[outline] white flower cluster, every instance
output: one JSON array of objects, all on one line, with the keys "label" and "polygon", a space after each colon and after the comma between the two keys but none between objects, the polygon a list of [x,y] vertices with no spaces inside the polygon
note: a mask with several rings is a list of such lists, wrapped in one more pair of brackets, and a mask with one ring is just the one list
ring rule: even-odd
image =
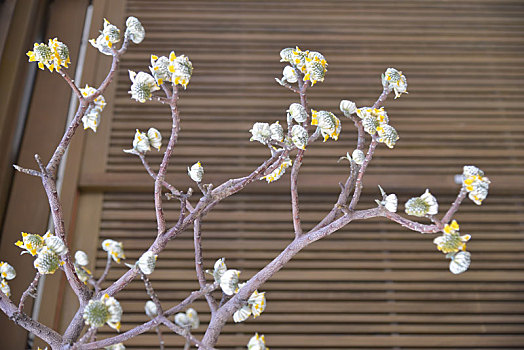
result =
[{"label": "white flower cluster", "polygon": [[0,289],[5,295],[9,297],[10,295],[10,288],[7,281],[10,280],[14,279],[16,276],[16,272],[13,266],[12,266],[6,262],[0,261]]},{"label": "white flower cluster", "polygon": [[419,197],[414,197],[408,200],[405,205],[405,210],[406,214],[419,217],[423,217],[427,215],[436,215],[438,212],[438,203],[436,199],[429,191],[429,189],[426,189],[425,193]]},{"label": "white flower cluster", "polygon": [[200,323],[197,311],[192,308],[188,308],[185,313],[177,313],[174,318],[175,323],[179,326],[185,329],[196,329],[199,327]]},{"label": "white flower cluster", "polygon": [[102,54],[109,55],[113,55],[112,45],[120,41],[120,30],[116,26],[112,24],[106,19],[104,19],[104,25],[103,29],[100,34],[96,39],[90,39],[89,41],[93,47],[97,48]]},{"label": "white flower cluster", "polygon": [[134,152],[145,153],[151,150],[151,147],[156,148],[159,152],[162,145],[162,138],[161,134],[158,130],[154,128],[150,128],[147,133],[141,132],[137,128],[133,141],[133,149],[123,150],[127,153],[132,153],[137,154]]},{"label": "white flower cluster", "polygon": [[[225,262],[225,258],[221,258],[215,262],[213,271],[205,271],[208,273],[212,274],[215,280],[220,286],[225,295],[233,295],[239,292],[239,291],[246,283],[239,283],[240,270],[228,270]],[[256,318],[265,310],[266,304],[265,292],[261,293],[260,294],[256,289],[249,298],[245,305],[243,305],[234,313],[233,318],[235,322],[243,322],[251,315]]]},{"label": "white flower cluster", "polygon": [[394,91],[395,95],[395,99],[401,96],[402,92],[407,94],[407,81],[405,76],[399,71],[394,68],[388,68],[384,74],[382,74],[382,83],[383,87]]},{"label": "white flower cluster", "polygon": [[48,232],[43,237],[37,234],[31,234],[22,232],[22,241],[17,241],[15,245],[26,250],[20,254],[29,253],[33,256],[37,256],[34,262],[34,266],[40,274],[52,274],[64,263],[59,256],[67,253],[68,249],[62,239]]},{"label": "white flower cluster", "polygon": [[356,109],[357,114],[362,120],[362,124],[366,132],[372,136],[378,133],[378,141],[386,144],[389,148],[393,148],[396,142],[399,138],[397,131],[393,127],[389,125],[389,119],[387,113],[383,107],[379,108],[364,107]]},{"label": "white flower cluster", "polygon": [[115,262],[120,263],[121,259],[125,259],[125,256],[122,242],[118,242],[110,239],[107,239],[102,242],[102,246],[103,250],[107,252],[112,258]]},{"label": "white flower cluster", "polygon": [[286,82],[291,83],[297,82],[299,78],[297,71],[303,74],[303,82],[310,81],[313,87],[318,81],[323,82],[327,71],[327,63],[325,58],[320,52],[306,50],[304,51],[297,47],[295,49],[291,48],[286,48],[280,51],[281,62],[286,62],[291,65],[284,67],[282,79],[275,79],[283,86]]},{"label": "white flower cluster", "polygon": [[268,350],[270,349],[266,347],[265,339],[264,335],[260,335],[256,332],[255,334],[249,341],[247,345],[247,349],[250,350]]},{"label": "white flower cluster", "polygon": [[466,243],[471,239],[471,235],[459,235],[459,226],[456,220],[453,220],[451,224],[446,224],[443,230],[443,235],[434,239],[433,243],[437,245],[438,250],[446,254],[446,257],[451,259],[449,267],[450,271],[454,274],[459,274],[464,272],[470,267],[471,254],[466,251]]},{"label": "white flower cluster", "polygon": [[[100,122],[100,117],[101,113],[106,106],[106,102],[104,97],[100,94],[89,106],[84,115],[82,119],[84,130],[90,128],[95,132],[97,131],[97,128]],[[83,97],[88,97],[96,92],[95,88],[91,87],[86,84],[85,88],[80,88],[80,91]]]},{"label": "white flower cluster", "polygon": [[83,317],[86,324],[93,328],[98,328],[107,323],[111,327],[119,331],[121,326],[120,323],[123,311],[118,301],[114,297],[110,297],[108,294],[104,294],[100,300],[90,300],[83,310]]},{"label": "white flower cluster", "polygon": [[164,56],[159,57],[155,55],[151,55],[151,65],[150,70],[159,86],[166,82],[171,82],[177,85],[181,85],[186,88],[192,76],[193,68],[191,61],[184,55],[177,56],[173,50],[168,57]]},{"label": "white flower cluster", "polygon": [[127,18],[126,23],[126,30],[125,35],[129,37],[129,38],[134,44],[138,44],[142,42],[145,37],[145,30],[141,23],[136,17],[131,16]]},{"label": "white flower cluster", "polygon": [[463,180],[463,184],[468,192],[468,196],[472,201],[478,205],[481,205],[484,199],[487,197],[489,188],[490,182],[489,178],[484,176],[484,172],[478,168],[474,166],[464,166],[463,174],[462,176]]},{"label": "white flower cluster", "polygon": [[49,39],[48,45],[41,43],[34,43],[33,51],[29,51],[25,54],[29,57],[29,62],[38,62],[38,67],[43,70],[47,67],[50,72],[54,70],[59,71],[63,65],[63,67],[68,68],[68,64],[70,63],[69,50],[67,46],[56,38],[52,39]]},{"label": "white flower cluster", "polygon": [[159,90],[160,88],[156,83],[155,79],[149,74],[144,72],[139,72],[138,74],[133,71],[129,70],[129,76],[132,84],[128,93],[131,94],[131,98],[141,103],[145,103],[147,100],[151,100],[153,92]]},{"label": "white flower cluster", "polygon": [[288,157],[286,157],[278,167],[270,173],[260,178],[262,180],[264,179],[269,183],[276,181],[281,178],[284,173],[285,173],[286,169],[292,165],[292,160]]}]

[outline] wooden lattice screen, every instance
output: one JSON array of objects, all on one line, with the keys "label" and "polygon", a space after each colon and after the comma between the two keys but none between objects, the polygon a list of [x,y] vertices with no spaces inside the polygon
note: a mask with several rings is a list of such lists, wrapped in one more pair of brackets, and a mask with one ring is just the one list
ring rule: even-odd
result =
[{"label": "wooden lattice screen", "polygon": [[[135,128],[157,127],[166,135],[170,126],[169,109],[157,103],[138,104],[130,99],[127,69],[148,71],[150,54],[167,55],[171,50],[189,56],[195,68],[193,78],[181,98],[182,131],[167,179],[183,189],[192,186],[185,168],[200,159],[206,169],[205,182],[218,184],[229,178],[246,174],[269,155],[266,147],[249,142],[249,129],[255,121],[284,123],[286,109],[297,97],[274,82],[281,74],[280,49],[292,46],[321,51],[330,63],[326,81],[310,89],[309,105],[337,113],[340,99],[352,99],[360,106],[371,105],[381,91],[380,74],[388,67],[400,68],[408,78],[409,94],[385,103],[392,123],[401,135],[396,149],[379,148],[367,174],[361,208],[371,207],[379,196],[377,184],[398,195],[401,203],[430,187],[445,211],[459,190],[453,179],[466,163],[481,167],[493,182],[489,197],[481,208],[467,201],[457,216],[463,231],[473,235],[469,248],[473,258],[471,270],[457,277],[447,271],[448,261],[436,249],[431,237],[410,232],[384,220],[357,222],[303,251],[261,289],[267,291],[268,307],[261,317],[238,325],[228,322],[217,346],[222,349],[242,349],[255,331],[265,334],[270,349],[524,349],[524,219],[523,152],[524,4],[520,1],[254,1],[144,1],[127,1],[95,2],[92,38],[105,18],[120,25],[129,14],[139,17],[147,31],[146,40],[126,54],[98,134],[87,133],[84,145],[75,146],[83,156],[79,176],[75,244],[97,257],[95,270],[99,274],[106,260],[99,241],[110,238],[123,241],[128,258],[133,262],[153,239],[156,231],[152,197],[152,182],[135,157],[121,151],[130,147]],[[217,258],[225,257],[229,267],[239,268],[245,280],[274,257],[293,238],[287,177],[271,185],[259,182],[218,206],[203,222],[205,265],[210,268]],[[351,121],[344,118],[339,142],[317,143],[307,151],[299,181],[302,215],[306,227],[312,227],[331,207],[349,167],[337,159],[353,149],[357,136]],[[172,305],[196,288],[191,231],[173,241],[160,257],[152,281],[165,305]],[[123,330],[146,320],[143,308],[146,295],[139,279],[116,296],[124,307]],[[93,74],[82,84],[98,82],[110,60],[89,49],[87,61]],[[154,349],[157,345],[156,335],[150,332],[126,343],[129,349]],[[204,330],[210,317],[204,301],[196,302]],[[178,203],[167,203],[166,212],[171,224],[177,220]],[[181,336],[167,335],[169,349],[183,346]],[[74,310],[62,307],[60,323],[64,325]],[[122,264],[111,272],[110,281],[127,269]],[[158,163],[161,155],[151,152],[150,163]],[[113,332],[104,328],[101,337]]]}]

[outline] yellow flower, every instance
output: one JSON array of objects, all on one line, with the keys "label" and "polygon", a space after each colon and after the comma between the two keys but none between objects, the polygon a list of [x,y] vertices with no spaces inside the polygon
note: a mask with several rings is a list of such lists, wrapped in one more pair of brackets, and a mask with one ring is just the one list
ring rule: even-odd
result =
[{"label": "yellow flower", "polygon": [[465,235],[461,236],[458,231],[459,231],[459,226],[455,219],[451,224],[452,225],[446,224],[443,230],[444,234],[434,239],[433,243],[437,245],[438,250],[446,254],[451,253],[455,253],[459,251],[466,251],[466,242],[470,241],[471,235]]},{"label": "yellow flower", "polygon": [[36,256],[38,250],[44,246],[44,241],[43,237],[37,234],[31,234],[23,232],[22,233],[22,241],[16,241],[15,245],[26,250],[20,254],[29,253],[33,256]]},{"label": "yellow flower", "polygon": [[112,258],[115,262],[120,263],[120,259],[125,259],[125,255],[123,249],[123,244],[120,242],[115,241],[110,239],[107,239],[102,242],[102,247],[104,251],[108,252]]},{"label": "yellow flower", "polygon": [[281,177],[285,172],[288,167],[292,165],[292,161],[289,157],[285,159],[284,159],[280,166],[270,173],[260,178],[261,180],[264,179],[269,183],[270,183],[277,180],[281,178]]},{"label": "yellow flower", "polygon": [[340,121],[333,113],[326,111],[320,111],[312,110],[312,120],[311,125],[317,125],[320,129],[321,133],[324,138],[324,142],[330,137],[335,140],[337,140],[341,130],[341,125]]}]

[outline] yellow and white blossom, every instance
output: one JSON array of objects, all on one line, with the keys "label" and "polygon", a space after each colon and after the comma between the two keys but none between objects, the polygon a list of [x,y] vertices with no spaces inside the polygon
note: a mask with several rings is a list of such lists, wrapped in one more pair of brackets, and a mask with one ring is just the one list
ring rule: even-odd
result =
[{"label": "yellow and white blossom", "polygon": [[391,126],[387,124],[384,124],[377,127],[376,126],[376,130],[378,134],[378,142],[381,142],[386,144],[389,148],[393,148],[395,145],[396,141],[398,141],[399,137],[397,131]]},{"label": "yellow and white blossom", "polygon": [[0,262],[0,275],[1,279],[10,280],[14,279],[16,276],[16,272],[13,266],[12,266],[6,262],[2,262],[4,261]]},{"label": "yellow and white blossom", "polygon": [[84,266],[82,266],[75,262],[73,265],[75,269],[75,271],[80,281],[84,283],[88,283],[87,282],[92,276],[91,271]]},{"label": "yellow and white blossom", "polygon": [[149,67],[153,77],[157,80],[158,85],[162,85],[166,81],[171,82],[172,74],[169,70],[170,60],[165,56],[159,57],[155,55],[151,55],[151,67]]},{"label": "yellow and white blossom", "polygon": [[291,59],[291,63],[298,68],[301,72],[305,73],[306,69],[306,58],[308,53],[307,51],[303,51],[297,46],[296,48],[292,50]]},{"label": "yellow and white blossom", "polygon": [[191,168],[188,167],[188,174],[194,182],[200,183],[202,180],[204,173],[204,169],[199,161],[191,166]]},{"label": "yellow and white blossom", "polygon": [[306,69],[303,80],[311,82],[311,86],[314,86],[318,82],[323,82],[327,71],[326,67],[327,63],[325,63],[325,59],[321,60],[318,56],[313,56],[309,55],[306,59]]},{"label": "yellow and white blossom", "polygon": [[491,182],[488,177],[484,177],[484,172],[478,168],[474,166],[464,166],[463,176],[463,185],[468,193],[468,197],[477,205],[481,205],[484,199],[488,196],[489,186]]},{"label": "yellow and white blossom", "polygon": [[129,70],[129,76],[132,84],[128,93],[131,94],[131,98],[141,103],[144,103],[148,100],[152,100],[152,93],[160,89],[160,87],[156,84],[156,80],[150,74],[143,72],[139,72],[138,74],[133,71]]},{"label": "yellow and white blossom", "polygon": [[395,95],[395,99],[401,96],[402,92],[407,94],[407,82],[406,78],[402,73],[394,68],[388,68],[384,74],[382,74],[382,81],[383,87],[394,90]]},{"label": "yellow and white blossom", "polygon": [[168,69],[172,75],[171,80],[175,85],[182,85],[185,89],[191,78],[193,70],[193,67],[191,62],[185,55],[177,56],[173,50],[169,56],[169,64]]},{"label": "yellow and white blossom", "polygon": [[308,135],[307,130],[300,125],[294,125],[291,131],[291,139],[295,146],[300,149],[305,150],[308,140]]},{"label": "yellow and white blossom", "polygon": [[146,275],[148,275],[152,273],[153,272],[155,268],[156,262],[158,256],[156,255],[151,251],[148,251],[143,254],[142,255],[137,262],[137,266],[139,267],[140,271]]},{"label": "yellow and white blossom", "polygon": [[22,241],[16,241],[15,245],[26,250],[20,254],[29,253],[33,256],[36,256],[38,250],[44,246],[44,241],[43,237],[37,234],[31,234],[22,232]]},{"label": "yellow and white blossom", "polygon": [[264,335],[259,335],[257,332],[249,341],[247,345],[247,349],[250,350],[268,350],[270,349],[266,347],[265,339]]},{"label": "yellow and white blossom", "polygon": [[224,272],[220,279],[220,286],[223,292],[227,295],[232,295],[237,291],[239,280],[240,271],[238,270],[231,269]]},{"label": "yellow and white blossom", "polygon": [[347,100],[341,100],[340,105],[340,109],[346,117],[350,117],[352,114],[356,113],[357,109],[356,105],[353,101]]},{"label": "yellow and white blossom", "polygon": [[[102,112],[106,105],[105,98],[100,94],[88,107],[82,119],[83,124],[85,129],[90,128],[95,132],[97,131],[97,128],[100,122],[101,111]],[[96,89],[86,84],[85,88],[80,88],[80,91],[83,97],[88,97],[95,93]]]},{"label": "yellow and white blossom", "polygon": [[147,133],[141,132],[137,128],[136,131],[133,142],[133,149],[141,153],[143,153],[147,152],[151,150],[150,143]]},{"label": "yellow and white blossom", "polygon": [[383,107],[381,108],[362,107],[355,110],[357,114],[362,120],[362,124],[366,132],[371,135],[375,135],[378,127],[388,123],[389,122],[389,118],[386,112]]},{"label": "yellow and white blossom", "polygon": [[5,295],[9,297],[11,293],[10,287],[9,286],[6,280],[2,279],[0,281],[0,291],[2,291]]},{"label": "yellow and white blossom", "polygon": [[293,54],[294,48],[285,48],[280,51],[280,55],[281,59],[280,62],[289,62],[289,63],[293,62]]},{"label": "yellow and white blossom", "polygon": [[114,43],[120,42],[120,31],[117,27],[113,25],[106,19],[104,19],[104,25],[103,29],[98,37],[94,39],[89,40],[92,46],[98,49],[102,53],[106,55],[112,55],[113,53],[112,47]]},{"label": "yellow and white blossom", "polygon": [[100,300],[90,300],[83,312],[83,317],[86,324],[94,328],[98,328],[107,323],[111,327],[119,331],[121,326],[120,322],[122,314],[122,309],[119,302],[115,298],[111,297],[107,294],[104,294]]},{"label": "yellow and white blossom", "polygon": [[215,262],[213,271],[209,270],[206,270],[206,273],[213,275],[215,282],[220,283],[221,278],[226,271],[227,271],[227,267],[225,263],[225,259],[226,258],[222,257]]},{"label": "yellow and white blossom", "polygon": [[270,183],[279,179],[280,179],[285,172],[288,167],[292,165],[292,160],[288,157],[286,157],[278,167],[270,173],[260,178],[261,180],[264,179],[269,183]]},{"label": "yellow and white blossom", "polygon": [[146,303],[144,308],[146,315],[152,318],[156,317],[158,314],[157,306],[156,305],[153,301],[149,300]]},{"label": "yellow and white blossom", "polygon": [[285,67],[284,66],[282,79],[278,80],[277,78],[277,81],[282,85],[287,82],[288,83],[296,83],[298,80],[298,76],[294,68],[289,65]]},{"label": "yellow and white blossom", "polygon": [[38,251],[37,257],[34,261],[34,266],[40,274],[54,274],[63,263],[61,261],[59,256],[49,248],[45,246]]},{"label": "yellow and white blossom", "polygon": [[257,141],[263,144],[267,144],[271,138],[271,129],[269,124],[267,123],[256,122],[253,126],[249,131],[252,133],[252,138],[251,136],[250,141]]},{"label": "yellow and white blossom", "polygon": [[[246,320],[251,314],[255,318],[259,316],[264,311],[266,307],[266,303],[265,292],[260,293],[256,289],[251,295],[245,304],[240,307],[233,315],[234,322],[238,323]],[[237,292],[242,288],[243,288],[246,283],[239,283]]]},{"label": "yellow and white blossom", "polygon": [[419,217],[423,217],[427,215],[434,215],[438,213],[438,203],[436,199],[429,191],[428,188],[423,195],[419,197],[415,197],[408,200],[405,205],[405,210],[406,214]]},{"label": "yellow and white blossom", "polygon": [[123,244],[120,242],[115,241],[111,239],[107,239],[102,242],[102,246],[103,250],[107,252],[112,258],[115,262],[120,263],[121,259],[125,259],[125,256],[123,248]]},{"label": "yellow and white blossom", "polygon": [[352,153],[352,157],[356,164],[361,165],[362,165],[365,159],[365,155],[364,152],[358,149],[355,149]]},{"label": "yellow and white blossom", "polygon": [[147,135],[150,145],[160,151],[160,150],[162,143],[162,138],[161,134],[158,130],[154,128],[150,128],[147,133]]},{"label": "yellow and white blossom", "polygon": [[127,18],[126,23],[126,30],[125,35],[129,37],[129,38],[133,43],[138,44],[142,42],[145,36],[145,30],[141,23],[136,17],[131,16]]},{"label": "yellow and white blossom", "polygon": [[333,113],[326,111],[321,111],[311,110],[312,114],[312,120],[311,125],[316,125],[320,129],[321,133],[324,138],[324,142],[330,137],[335,140],[337,140],[341,130],[341,125],[340,121]]},{"label": "yellow and white blossom", "polygon": [[454,274],[460,274],[464,272],[469,268],[471,261],[471,255],[469,252],[465,251],[461,251],[451,256],[451,261],[449,267],[450,271]]},{"label": "yellow and white blossom", "polygon": [[43,70],[46,66],[51,73],[55,67],[54,64],[54,54],[50,47],[43,43],[37,44],[39,43],[34,43],[33,51],[29,51],[25,54],[29,57],[29,62],[38,62],[38,67]]},{"label": "yellow and white blossom", "polygon": [[451,253],[455,253],[459,251],[466,251],[466,243],[471,239],[471,235],[459,235],[459,226],[456,220],[453,220],[451,224],[446,224],[443,230],[444,234],[434,239],[433,243],[437,245],[438,250],[446,254]]},{"label": "yellow and white blossom", "polygon": [[48,46],[51,50],[53,54],[53,65],[56,71],[60,70],[61,65],[67,69],[70,62],[69,49],[64,43],[57,40],[57,38],[49,39]]},{"label": "yellow and white blossom", "polygon": [[53,252],[58,255],[60,255],[65,254],[68,250],[67,246],[65,244],[62,239],[54,235],[49,232],[47,232],[43,237],[45,245]]},{"label": "yellow and white blossom", "polygon": [[243,322],[248,319],[251,314],[252,313],[251,308],[248,304],[243,304],[233,315],[233,319],[235,323],[238,323]]},{"label": "yellow and white blossom", "polygon": [[306,109],[299,103],[292,103],[289,107],[287,111],[287,119],[288,123],[291,123],[293,119],[294,120],[298,123],[303,123],[307,121],[308,115]]}]

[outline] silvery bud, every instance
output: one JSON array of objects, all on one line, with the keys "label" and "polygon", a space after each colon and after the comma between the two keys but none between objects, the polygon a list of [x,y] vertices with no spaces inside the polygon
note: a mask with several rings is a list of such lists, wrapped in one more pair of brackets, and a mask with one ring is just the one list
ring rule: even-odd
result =
[{"label": "silvery bud", "polygon": [[347,118],[348,117],[352,114],[356,113],[357,108],[355,103],[349,100],[342,100],[340,103],[340,109],[344,114]]}]

